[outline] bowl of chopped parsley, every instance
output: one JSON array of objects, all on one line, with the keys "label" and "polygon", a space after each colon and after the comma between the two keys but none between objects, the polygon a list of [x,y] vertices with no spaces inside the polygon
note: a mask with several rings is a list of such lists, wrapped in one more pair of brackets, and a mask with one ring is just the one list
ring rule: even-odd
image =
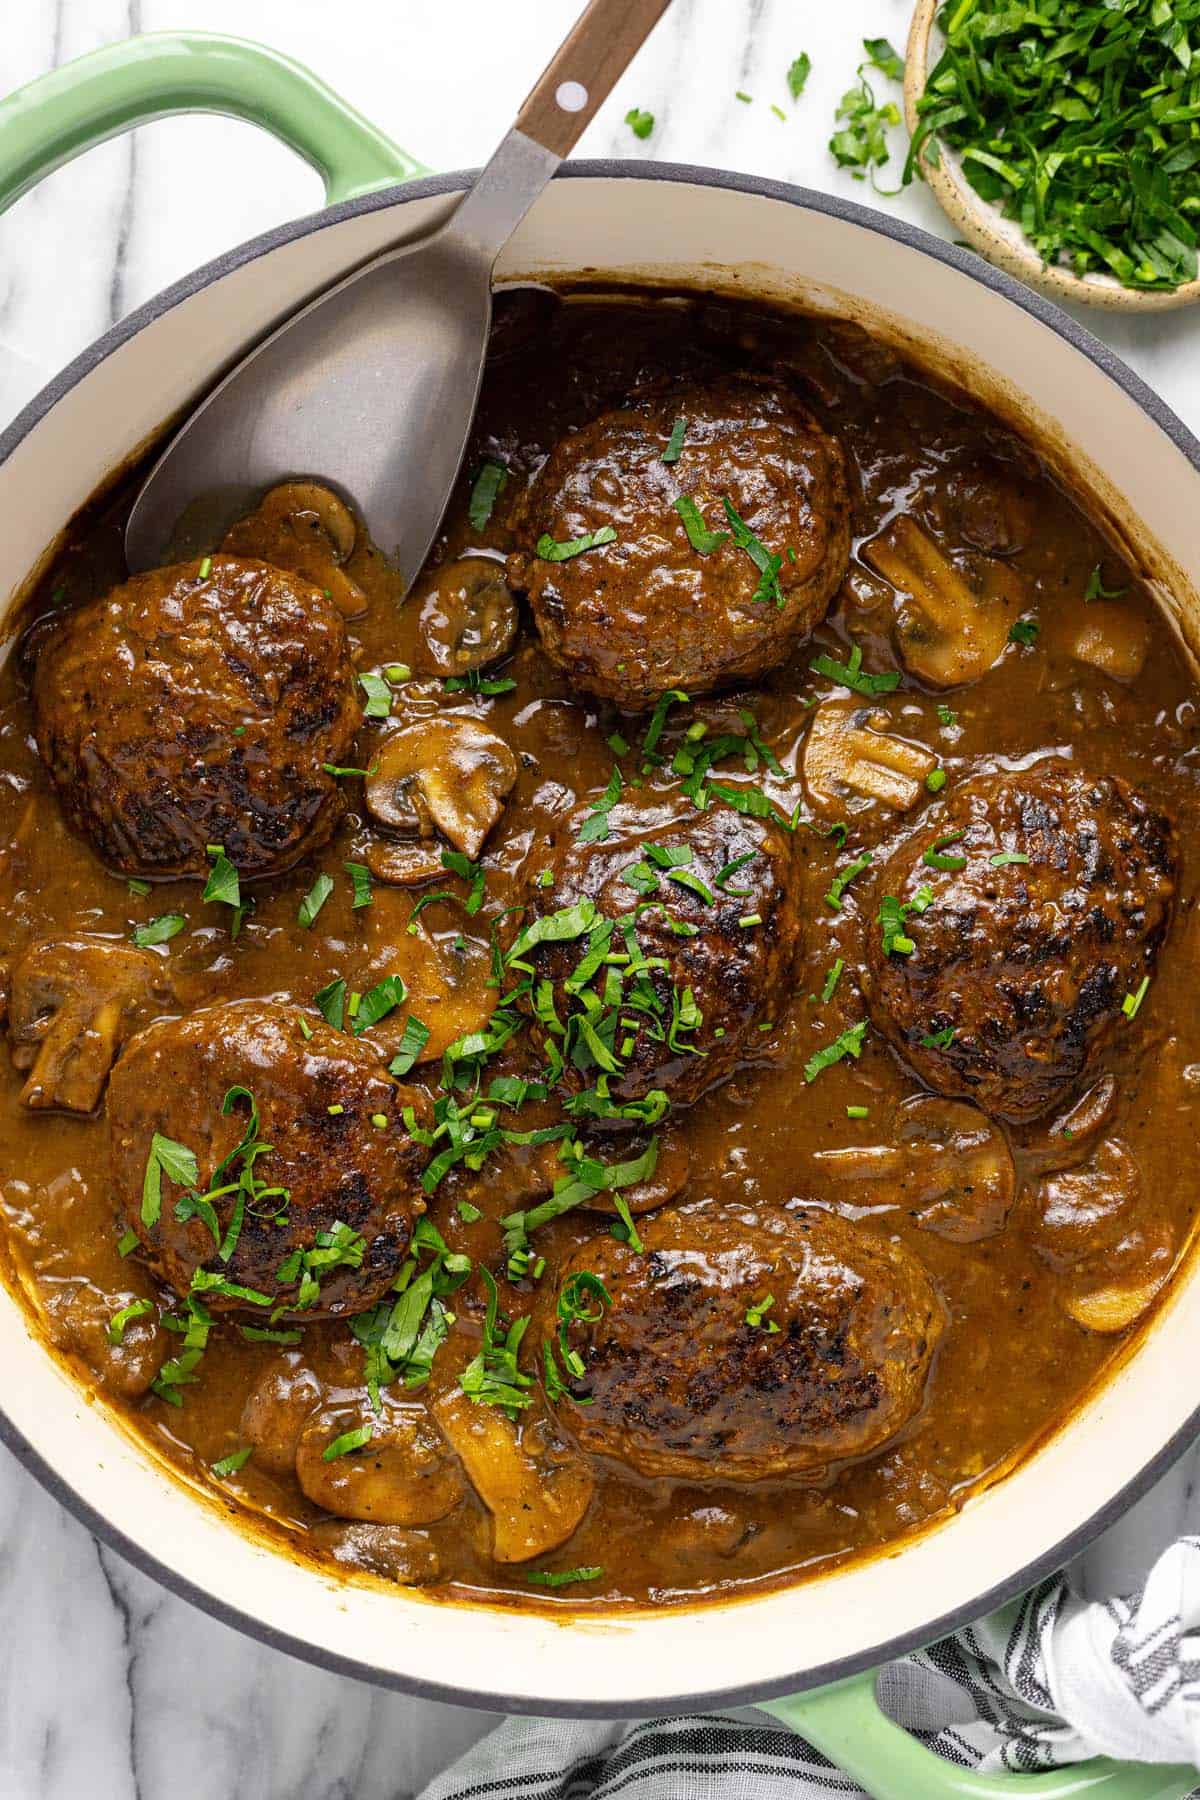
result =
[{"label": "bowl of chopped parsley", "polygon": [[1200,0],[918,0],[908,43],[904,109],[912,140],[905,180],[921,174],[967,240],[995,263],[1059,299],[1122,310],[1159,310],[1200,300],[1196,245],[1200,227]]}]

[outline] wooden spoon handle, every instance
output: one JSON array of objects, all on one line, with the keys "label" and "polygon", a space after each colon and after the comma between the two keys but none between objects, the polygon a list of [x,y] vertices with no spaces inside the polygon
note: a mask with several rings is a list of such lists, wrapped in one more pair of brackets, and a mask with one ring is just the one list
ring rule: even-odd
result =
[{"label": "wooden spoon handle", "polygon": [[592,0],[527,97],[515,124],[521,132],[558,157],[566,157],[670,3],[670,0]]}]

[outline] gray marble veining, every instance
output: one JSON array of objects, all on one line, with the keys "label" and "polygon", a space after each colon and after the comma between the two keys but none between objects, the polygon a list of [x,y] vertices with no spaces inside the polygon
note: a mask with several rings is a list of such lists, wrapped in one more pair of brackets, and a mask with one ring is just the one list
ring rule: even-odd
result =
[{"label": "gray marble veining", "polygon": [[[103,1548],[0,1449],[0,1800],[152,1800],[182,1788],[194,1800],[402,1800],[492,1722],[483,1715],[406,1699],[312,1669],[244,1638],[171,1596]],[[49,180],[0,219],[0,419],[7,419],[54,370],[142,299],[232,244],[320,204],[317,179],[279,145],[248,127],[205,117],[165,122],[109,144]],[[262,39],[304,61],[433,168],[477,165],[499,138],[550,48],[580,9],[580,0],[439,0],[436,6],[385,0],[193,0],[20,0],[6,8],[0,44],[0,93],[90,49],[141,30],[203,28]],[[871,202],[871,192],[834,167],[825,149],[835,105],[852,80],[862,37],[884,33],[901,43],[908,23],[904,0],[844,0],[835,8],[799,9],[792,0],[680,0],[585,137],[579,154],[663,158],[762,173]],[[1188,312],[1145,321],[1086,320],[1200,431],[1200,359],[1191,348],[1198,316]],[[1085,1561],[1085,1583],[1093,1593],[1134,1580],[1141,1564],[1191,1517],[1195,1457],[1174,1471]],[[929,195],[919,189],[874,203],[949,235]],[[814,59],[808,89],[798,106],[787,96],[785,70],[802,48]],[[634,104],[656,114],[653,138],[641,144],[622,121]]]}]

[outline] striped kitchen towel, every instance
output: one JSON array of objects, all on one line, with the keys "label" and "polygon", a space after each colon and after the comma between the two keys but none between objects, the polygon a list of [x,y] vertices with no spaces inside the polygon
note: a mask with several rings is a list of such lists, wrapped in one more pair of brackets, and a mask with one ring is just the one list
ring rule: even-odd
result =
[{"label": "striped kitchen towel", "polygon": [[[1200,1764],[1200,1537],[1188,1536],[1173,1543],[1153,1566],[1143,1585],[1126,1597],[1088,1603],[1077,1595],[1066,1576],[1056,1576],[980,1623],[886,1669],[878,1689],[884,1709],[934,1750],[962,1767],[1030,1773],[1104,1754],[1125,1761]],[[715,1714],[612,1723],[511,1719],[482,1740],[426,1790],[422,1800],[766,1800],[773,1795],[799,1800],[860,1795],[860,1790],[797,1736],[752,1709]]]}]

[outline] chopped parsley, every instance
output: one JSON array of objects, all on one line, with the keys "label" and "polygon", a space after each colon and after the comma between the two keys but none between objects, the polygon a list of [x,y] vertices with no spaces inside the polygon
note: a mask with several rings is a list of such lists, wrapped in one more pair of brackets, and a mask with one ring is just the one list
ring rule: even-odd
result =
[{"label": "chopped parsley", "polygon": [[833,996],[845,967],[844,958],[838,957],[828,971],[821,992],[821,1002],[827,1005]]},{"label": "chopped parsley", "polygon": [[825,1070],[847,1057],[857,1060],[861,1057],[863,1043],[868,1027],[865,1020],[849,1028],[831,1043],[815,1053],[805,1064],[804,1073],[806,1083],[811,1083]]},{"label": "chopped parsley", "polygon": [[840,910],[844,893],[848,887],[872,862],[872,853],[865,851],[854,859],[832,878],[830,886],[824,897],[826,903],[835,911]]},{"label": "chopped parsley", "polygon": [[1150,984],[1150,978],[1148,974],[1143,978],[1135,992],[1126,994],[1122,1002],[1122,1013],[1127,1019],[1132,1020],[1136,1017],[1144,1000]]},{"label": "chopped parsley", "polygon": [[939,703],[936,709],[938,721],[943,728],[954,728],[957,724],[957,714],[947,704]]},{"label": "chopped parsley", "polygon": [[372,1440],[374,1427],[368,1422],[363,1425],[343,1433],[333,1439],[322,1452],[322,1461],[329,1462],[363,1448]]},{"label": "chopped parsley", "polygon": [[363,714],[366,719],[385,719],[390,716],[392,705],[392,692],[387,680],[372,671],[358,674],[358,681],[366,696]]},{"label": "chopped parsley", "polygon": [[540,915],[521,930],[508,954],[507,961],[511,964],[526,956],[529,951],[545,944],[569,942],[577,939],[589,931],[597,919],[595,903],[586,896],[570,906],[548,914]]},{"label": "chopped parsley", "polygon": [[518,1368],[518,1352],[529,1321],[528,1316],[500,1325],[498,1289],[495,1280],[485,1265],[479,1264],[479,1274],[487,1294],[482,1348],[460,1374],[460,1388],[476,1404],[496,1405],[512,1419],[532,1402],[533,1379]]},{"label": "chopped parsley", "polygon": [[570,1584],[594,1581],[602,1577],[606,1570],[601,1566],[584,1566],[562,1571],[534,1570],[526,1571],[526,1580],[532,1584],[552,1588],[556,1588]]},{"label": "chopped parsley", "polygon": [[955,1027],[950,1026],[940,1030],[925,1034],[918,1038],[919,1047],[943,1050],[948,1049],[954,1041],[957,1034]]},{"label": "chopped parsley", "polygon": [[745,898],[751,894],[752,889],[747,887],[733,887],[729,885],[730,878],[749,863],[757,858],[761,853],[757,850],[751,850],[724,864],[714,877],[714,886],[721,892],[735,898]]},{"label": "chopped parsley", "polygon": [[386,1017],[404,1002],[407,995],[407,987],[400,974],[392,974],[384,978],[361,996],[351,1015],[350,1028],[352,1035],[359,1036]]},{"label": "chopped parsley", "polygon": [[665,464],[673,464],[678,461],[685,439],[688,422],[686,417],[675,418],[667,444],[662,453],[660,460]]},{"label": "chopped parsley", "polygon": [[147,897],[151,891],[151,884],[147,881],[137,878],[128,878],[127,888],[130,895],[141,898]]},{"label": "chopped parsley", "polygon": [[1091,570],[1086,584],[1083,598],[1086,602],[1124,597],[1129,591],[1128,587],[1105,588],[1103,581],[1101,565],[1097,565]]},{"label": "chopped parsley", "polygon": [[569,1392],[569,1381],[581,1382],[586,1379],[586,1367],[582,1354],[570,1345],[569,1334],[571,1325],[577,1323],[588,1325],[598,1323],[612,1304],[611,1295],[600,1277],[587,1270],[573,1274],[561,1289],[557,1303],[557,1328],[558,1358],[566,1375],[566,1379],[559,1373],[553,1344],[546,1341],[542,1347],[547,1391],[551,1398],[558,1398]]},{"label": "chopped parsley", "polygon": [[1026,853],[1011,851],[1004,851],[990,855],[989,862],[991,867],[996,868],[1030,863],[1030,856]]},{"label": "chopped parsley", "polygon": [[240,883],[238,873],[221,845],[208,845],[205,850],[213,864],[202,895],[203,901],[225,904],[235,909],[241,907]]},{"label": "chopped parsley", "polygon": [[184,1145],[155,1131],[152,1137],[144,1173],[140,1214],[143,1224],[150,1229],[157,1224],[161,1216],[162,1194],[162,1178],[164,1174],[174,1183],[185,1188],[196,1188],[199,1176],[196,1155]]},{"label": "chopped parsley", "polygon": [[645,1254],[645,1248],[638,1231],[628,1203],[620,1193],[615,1193],[612,1198],[617,1217],[610,1229],[612,1236],[619,1241],[626,1243],[634,1254]]},{"label": "chopped parsley", "polygon": [[748,1306],[745,1312],[745,1324],[753,1329],[761,1329],[770,1334],[778,1333],[780,1328],[776,1320],[768,1319],[767,1315],[775,1305],[775,1299],[772,1293],[768,1293]]},{"label": "chopped parsley", "polygon": [[282,1329],[238,1324],[238,1331],[247,1342],[268,1343],[281,1346],[294,1346],[302,1342],[303,1334],[299,1329]]},{"label": "chopped parsley", "polygon": [[370,871],[366,866],[351,862],[344,862],[343,867],[350,878],[353,892],[352,910],[358,910],[370,906],[373,902],[372,881]]},{"label": "chopped parsley", "polygon": [[872,65],[893,80],[903,81],[905,70],[904,59],[886,37],[863,39],[863,44]]},{"label": "chopped parsley", "polygon": [[1196,152],[1195,56],[1197,12],[1194,0],[1158,5],[1146,0],[1082,0],[1070,5],[1009,5],[1006,0],[978,0],[942,11],[944,46],[918,102],[919,122],[905,172],[910,177],[939,140],[955,150],[976,192],[1017,224],[1045,264],[1064,264],[1076,275],[1107,272],[1128,288],[1170,290],[1197,276],[1196,214],[1200,204],[1200,172]]},{"label": "chopped parsley", "polygon": [[446,692],[466,691],[488,697],[493,697],[515,690],[517,683],[514,677],[490,677],[483,675],[479,669],[471,669],[464,675],[444,678],[442,686]]},{"label": "chopped parsley", "polygon": [[780,609],[785,603],[785,597],[777,576],[783,564],[783,557],[768,551],[757,536],[744,522],[726,494],[722,502],[735,544],[745,552],[759,572],[760,580],[752,598],[756,601],[772,599]]},{"label": "chopped parsley", "polygon": [[615,764],[604,793],[594,807],[586,816],[577,834],[577,842],[584,844],[605,840],[610,836],[609,814],[620,799],[624,784],[620,768]]},{"label": "chopped parsley", "polygon": [[[364,1350],[365,1379],[371,1403],[377,1413],[382,1409],[380,1389],[401,1378],[407,1390],[421,1388],[428,1380],[437,1350],[444,1341],[455,1316],[444,1305],[445,1299],[465,1282],[472,1271],[469,1257],[451,1251],[429,1219],[421,1218],[415,1226],[409,1254],[394,1284],[395,1299],[389,1298],[351,1320],[351,1331]],[[422,1269],[421,1260],[427,1254],[430,1259]]]},{"label": "chopped parsley", "polygon": [[869,173],[874,184],[874,170],[889,162],[888,128],[900,124],[900,110],[894,102],[877,103],[874,92],[864,73],[870,65],[896,80],[902,77],[903,63],[885,38],[862,40],[869,59],[857,67],[857,84],[842,95],[834,121],[842,126],[830,137],[828,149],[838,166],[850,169],[853,179],[864,180]]},{"label": "chopped parsley", "polygon": [[139,947],[148,947],[169,941],[183,929],[186,923],[185,916],[177,914],[164,914],[134,928],[131,934],[132,942]]},{"label": "chopped parsley", "polygon": [[673,504],[683,523],[691,547],[701,555],[709,555],[729,539],[730,532],[713,532],[708,529],[696,503],[688,495],[680,495]]},{"label": "chopped parsley", "polygon": [[118,1346],[122,1343],[127,1325],[137,1318],[142,1317],[154,1311],[154,1304],[148,1299],[138,1298],[133,1300],[112,1315],[107,1327],[107,1338],[112,1345]]},{"label": "chopped parsley", "polygon": [[936,839],[932,847],[924,852],[922,860],[925,865],[941,872],[959,872],[967,866],[967,858],[959,853],[945,854],[948,846],[957,842],[967,834],[965,826]]},{"label": "chopped parsley", "polygon": [[811,59],[807,52],[802,52],[792,61],[787,73],[787,84],[793,100],[798,100],[803,92],[812,68]]},{"label": "chopped parsley", "polygon": [[624,121],[630,128],[634,135],[641,140],[647,140],[652,133],[655,121],[653,113],[634,107],[629,110],[625,116]]},{"label": "chopped parsley", "polygon": [[473,530],[480,532],[487,528],[496,502],[508,479],[508,469],[503,461],[490,456],[484,458],[473,482],[468,505],[468,520]]},{"label": "chopped parsley", "polygon": [[885,955],[911,955],[916,947],[914,940],[906,934],[904,927],[908,907],[894,895],[887,895],[882,898],[877,920],[882,929],[882,944]]},{"label": "chopped parsley", "polygon": [[211,1473],[218,1479],[225,1479],[239,1472],[250,1459],[253,1453],[253,1446],[248,1446],[239,1449],[211,1464]]},{"label": "chopped parsley", "polygon": [[339,1030],[343,1028],[347,991],[347,981],[343,978],[337,978],[318,991],[312,1002],[330,1026]]},{"label": "chopped parsley", "polygon": [[947,774],[944,768],[939,766],[930,771],[925,778],[925,785],[928,792],[935,794],[941,791],[947,783]]},{"label": "chopped parsley", "polygon": [[182,1387],[192,1384],[198,1379],[195,1371],[205,1351],[213,1321],[211,1315],[195,1293],[190,1293],[184,1300],[183,1314],[162,1314],[160,1322],[167,1329],[180,1334],[183,1339],[179,1354],[168,1359],[159,1370],[151,1385],[151,1391],[163,1401],[178,1408],[183,1405]]},{"label": "chopped parsley", "polygon": [[140,1239],[137,1233],[133,1228],[128,1228],[118,1241],[117,1246],[118,1255],[123,1259],[128,1257],[139,1245]]},{"label": "chopped parsley", "polygon": [[462,852],[447,850],[441,853],[442,866],[449,872],[458,876],[469,884],[469,891],[463,903],[464,909],[471,917],[479,912],[485,895],[486,876],[482,867],[474,863]]},{"label": "chopped parsley", "polygon": [[406,1021],[397,1052],[389,1064],[389,1073],[396,1077],[405,1076],[419,1060],[431,1034],[430,1028],[410,1013]]},{"label": "chopped parsley", "polygon": [[587,551],[616,541],[617,533],[612,526],[604,526],[593,532],[577,538],[560,542],[555,540],[548,534],[542,534],[537,541],[535,553],[540,560],[558,562],[569,560]]},{"label": "chopped parsley", "polygon": [[877,674],[867,674],[862,671],[863,653],[860,645],[855,644],[851,649],[847,662],[843,663],[824,652],[809,664],[812,671],[866,697],[892,692],[898,687],[901,678],[898,670]]},{"label": "chopped parsley", "polygon": [[1030,647],[1035,644],[1040,633],[1040,624],[1037,620],[1029,618],[1021,618],[1014,622],[1009,629],[1008,636],[1010,641],[1025,647]]},{"label": "chopped parsley", "polygon": [[326,873],[319,873],[315,879],[311,888],[301,901],[297,913],[297,919],[300,926],[307,929],[312,927],[322,907],[334,890],[334,880]]}]

